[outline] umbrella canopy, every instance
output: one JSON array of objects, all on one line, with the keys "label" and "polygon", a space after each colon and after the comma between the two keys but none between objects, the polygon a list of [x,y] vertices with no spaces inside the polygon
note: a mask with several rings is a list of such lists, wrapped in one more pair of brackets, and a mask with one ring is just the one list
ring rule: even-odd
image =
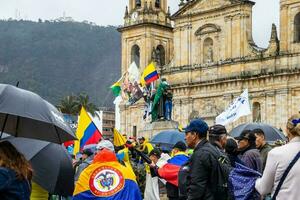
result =
[{"label": "umbrella canopy", "polygon": [[0,84],[0,133],[5,132],[9,134],[17,137],[21,137],[37,139],[43,140],[55,143],[62,143],[71,140],[77,139],[69,126],[64,120],[63,115],[51,104],[42,98],[38,95],[32,92],[18,88],[12,85]]},{"label": "umbrella canopy", "polygon": [[6,140],[16,147],[19,152],[21,152],[30,163],[33,169],[33,181],[38,184],[50,193],[64,196],[68,196],[72,195],[74,188],[74,173],[72,164],[72,160],[66,149],[61,145],[33,139],[9,137],[7,137],[3,140]]},{"label": "umbrella canopy", "polygon": [[185,142],[185,134],[180,132],[176,130],[165,130],[167,131],[163,131],[152,137],[150,143],[160,145],[160,146],[162,149],[171,150],[171,149],[177,142],[181,141]]},{"label": "umbrella canopy", "polygon": [[230,135],[233,137],[238,137],[244,129],[245,130],[251,130],[258,129],[258,128],[263,130],[265,134],[265,137],[266,141],[271,142],[273,142],[277,140],[281,140],[285,141],[286,139],[286,138],[283,133],[276,128],[267,124],[261,123],[244,123],[246,124],[242,124],[234,128],[229,134]]}]

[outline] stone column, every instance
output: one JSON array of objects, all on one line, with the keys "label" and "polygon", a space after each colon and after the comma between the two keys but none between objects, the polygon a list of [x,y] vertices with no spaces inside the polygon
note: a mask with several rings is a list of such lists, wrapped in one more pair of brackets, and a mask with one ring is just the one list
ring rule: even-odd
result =
[{"label": "stone column", "polygon": [[232,56],[232,18],[231,16],[227,16],[226,18],[225,16],[226,30],[226,47],[227,47],[225,51],[225,59],[231,58]]},{"label": "stone column", "polygon": [[281,127],[284,131],[285,125],[286,127],[286,122],[289,116],[288,115],[288,96],[289,90],[287,89],[280,89],[276,91],[276,106],[275,104],[276,108],[275,119],[276,119],[274,124],[277,128]]},{"label": "stone column", "polygon": [[262,118],[263,120],[264,121],[269,124],[275,124],[276,122],[275,115],[276,117],[276,110],[275,95],[275,91],[267,91],[265,94],[265,108],[262,113],[264,117]]},{"label": "stone column", "polygon": [[192,108],[191,104],[192,102],[192,98],[188,97],[186,98],[181,99],[181,118],[180,123],[182,123],[182,124],[187,122],[188,120],[189,115],[192,111],[191,108]]},{"label": "stone column", "polygon": [[181,103],[180,98],[174,98],[173,101],[173,105],[172,118],[173,120],[178,121],[181,123],[181,114],[180,109],[181,111]]}]

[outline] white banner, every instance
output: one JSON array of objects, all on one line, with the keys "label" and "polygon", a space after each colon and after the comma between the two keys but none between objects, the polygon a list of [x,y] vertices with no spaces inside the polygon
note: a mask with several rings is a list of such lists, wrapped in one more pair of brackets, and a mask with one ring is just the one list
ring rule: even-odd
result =
[{"label": "white banner", "polygon": [[120,114],[120,110],[119,106],[122,100],[122,98],[123,97],[120,96],[116,97],[113,103],[115,104],[115,128],[118,130],[120,130],[121,122],[120,123],[121,118]]},{"label": "white banner", "polygon": [[138,84],[140,81],[140,73],[138,68],[135,62],[132,62],[129,67],[128,70],[128,76],[129,82],[133,83],[137,82]]},{"label": "white banner", "polygon": [[242,94],[233,101],[225,111],[218,116],[216,118],[216,124],[226,125],[239,119],[240,117],[245,116],[251,114],[250,106],[249,102],[248,93],[248,89],[246,89]]}]

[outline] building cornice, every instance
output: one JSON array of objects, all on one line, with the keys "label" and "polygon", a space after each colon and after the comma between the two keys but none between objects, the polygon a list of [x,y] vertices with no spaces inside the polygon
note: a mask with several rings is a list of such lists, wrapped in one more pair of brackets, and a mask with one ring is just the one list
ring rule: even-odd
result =
[{"label": "building cornice", "polygon": [[153,28],[153,26],[164,30],[173,31],[173,27],[170,25],[165,25],[159,24],[152,22],[148,22],[144,20],[142,22],[138,22],[138,23],[126,26],[119,27],[117,30],[122,33],[122,32],[142,27],[148,27],[152,26]]},{"label": "building cornice", "polygon": [[223,6],[209,10],[203,11],[201,11],[193,13],[182,15],[181,14],[190,8],[199,1],[197,0],[196,0],[189,3],[188,3],[171,16],[171,20],[174,20],[184,18],[188,16],[192,16],[199,15],[216,12],[220,11],[224,12],[224,9],[231,8],[240,5],[246,4],[255,5],[255,2],[249,1],[250,0],[239,1],[235,1],[233,4],[229,5]]},{"label": "building cornice", "polygon": [[180,89],[205,86],[215,85],[219,85],[219,84],[223,85],[226,83],[234,82],[239,81],[253,80],[271,78],[283,76],[287,76],[300,75],[300,66],[299,68],[291,69],[280,69],[268,72],[269,73],[264,73],[264,72],[257,74],[252,74],[252,71],[245,71],[241,72],[239,76],[229,76],[221,78],[211,79],[213,80],[199,81],[194,82],[179,84],[172,84],[172,89]]},{"label": "building cornice", "polygon": [[274,59],[279,59],[285,57],[287,57],[300,56],[300,52],[298,53],[280,53],[279,55],[263,56],[259,55],[255,56],[233,58],[220,61],[211,63],[199,64],[188,65],[176,66],[171,66],[167,68],[163,68],[163,73],[167,75],[179,72],[183,72],[188,71],[200,69],[217,68],[219,68],[223,66],[234,65],[246,63],[256,62],[260,62],[269,60]]}]

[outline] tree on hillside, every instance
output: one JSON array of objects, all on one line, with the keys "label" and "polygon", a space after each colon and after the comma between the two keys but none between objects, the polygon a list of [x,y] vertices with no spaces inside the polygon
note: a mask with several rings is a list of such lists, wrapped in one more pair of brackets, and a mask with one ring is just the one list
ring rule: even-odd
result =
[{"label": "tree on hillside", "polygon": [[79,112],[82,106],[87,110],[87,111],[93,115],[94,115],[95,111],[97,110],[97,106],[89,101],[91,100],[90,99],[88,95],[84,93],[80,93],[77,97],[77,102],[78,110]]},{"label": "tree on hillside", "polygon": [[[0,82],[14,85],[18,80],[22,80],[22,87],[37,93],[53,104],[57,105],[66,94],[78,94],[84,91],[88,91],[89,97],[89,101],[97,105],[109,106],[113,106],[113,95],[109,93],[111,84],[120,77],[121,55],[121,36],[114,26],[95,26],[87,23],[69,22],[57,22],[43,21],[39,20],[39,22],[10,20],[0,20]],[[109,96],[106,98],[102,97]]]},{"label": "tree on hillside", "polygon": [[67,96],[62,99],[61,100],[59,105],[57,106],[59,110],[63,113],[71,115],[77,115],[78,113],[78,104],[77,97],[75,96]]}]

